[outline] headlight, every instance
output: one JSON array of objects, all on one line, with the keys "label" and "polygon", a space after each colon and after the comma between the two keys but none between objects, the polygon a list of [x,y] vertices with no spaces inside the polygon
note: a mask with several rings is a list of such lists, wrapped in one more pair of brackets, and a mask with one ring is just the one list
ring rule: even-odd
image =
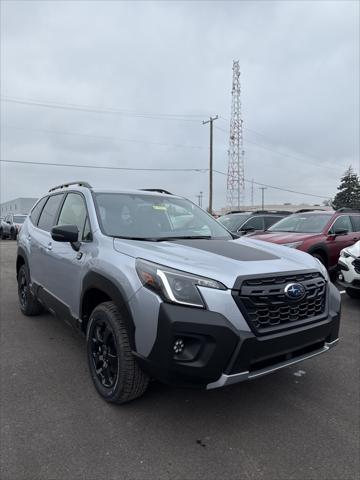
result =
[{"label": "headlight", "polygon": [[325,266],[318,258],[314,257],[314,259],[318,262],[320,269],[321,272],[326,280],[329,280],[329,275],[327,270]]},{"label": "headlight", "polygon": [[210,279],[183,272],[141,259],[136,259],[136,271],[143,285],[148,288],[156,292],[166,301],[173,303],[205,308],[205,304],[197,287],[199,286],[223,290],[227,288],[220,282]]},{"label": "headlight", "polygon": [[284,246],[291,248],[296,248],[302,244],[304,242],[300,241],[297,241],[299,242],[293,242],[282,244]]}]

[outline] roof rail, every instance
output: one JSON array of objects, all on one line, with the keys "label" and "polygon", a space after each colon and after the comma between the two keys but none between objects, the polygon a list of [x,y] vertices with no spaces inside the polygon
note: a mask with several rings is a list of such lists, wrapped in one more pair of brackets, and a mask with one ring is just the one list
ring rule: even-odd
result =
[{"label": "roof rail", "polygon": [[294,212],[283,210],[257,210],[252,212],[252,213],[261,214],[290,214]]},{"label": "roof rail", "polygon": [[139,189],[142,191],[155,192],[165,194],[172,195],[172,193],[164,189],[159,189],[153,188],[155,189],[150,188],[147,188],[143,189]]},{"label": "roof rail", "polygon": [[347,213],[356,212],[360,212],[360,210],[359,209],[355,209],[347,207],[342,207],[338,209],[335,211],[340,212],[349,212]]},{"label": "roof rail", "polygon": [[300,209],[292,213],[301,213],[317,211],[325,211],[325,212],[329,210],[321,209],[317,209],[315,208],[309,209],[303,208],[305,209]]},{"label": "roof rail", "polygon": [[252,213],[248,210],[231,210],[227,212],[225,213],[227,214],[242,213]]},{"label": "roof rail", "polygon": [[49,192],[51,192],[55,190],[65,188],[70,186],[71,185],[76,185],[91,189],[92,189],[92,187],[88,182],[80,181],[74,181],[76,182],[71,182],[59,185],[49,189]]}]

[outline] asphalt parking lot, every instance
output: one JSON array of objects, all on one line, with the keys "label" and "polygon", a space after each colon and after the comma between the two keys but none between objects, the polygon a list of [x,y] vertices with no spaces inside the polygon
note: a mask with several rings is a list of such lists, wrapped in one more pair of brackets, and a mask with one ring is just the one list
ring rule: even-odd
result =
[{"label": "asphalt parking lot", "polygon": [[49,314],[31,318],[23,317],[18,307],[14,266],[17,242],[0,241],[1,392],[1,480],[182,479],[335,479],[359,479],[360,426],[359,421],[359,348],[360,302],[343,295],[343,312],[340,344],[329,353],[261,379],[220,390],[204,391],[175,389],[154,382],[143,398],[121,407],[106,404],[96,393],[87,370],[84,341],[74,330]]}]

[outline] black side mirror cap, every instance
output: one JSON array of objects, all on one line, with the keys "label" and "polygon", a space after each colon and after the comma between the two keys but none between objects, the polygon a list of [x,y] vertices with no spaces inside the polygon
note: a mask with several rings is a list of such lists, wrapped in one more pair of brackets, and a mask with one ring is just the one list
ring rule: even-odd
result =
[{"label": "black side mirror cap", "polygon": [[337,235],[345,235],[349,233],[350,232],[346,229],[338,229],[334,231],[334,234]]},{"label": "black side mirror cap", "polygon": [[54,241],[63,242],[75,243],[78,242],[79,232],[78,227],[75,225],[62,225],[60,226],[54,226],[51,230],[51,236]]}]

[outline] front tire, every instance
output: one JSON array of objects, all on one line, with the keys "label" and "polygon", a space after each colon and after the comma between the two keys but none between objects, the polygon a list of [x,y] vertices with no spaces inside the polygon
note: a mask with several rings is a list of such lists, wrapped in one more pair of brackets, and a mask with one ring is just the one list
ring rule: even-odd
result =
[{"label": "front tire", "polygon": [[90,373],[96,389],[101,396],[108,402],[120,404],[128,402],[143,395],[147,388],[149,381],[149,376],[142,371],[132,353],[126,326],[123,317],[113,302],[109,301],[98,305],[91,314],[87,328],[87,354]]},{"label": "front tire", "polygon": [[39,314],[43,311],[43,307],[32,293],[30,289],[30,277],[27,269],[25,265],[21,265],[17,278],[18,282],[18,295],[20,308],[22,313],[27,316],[34,316]]}]

